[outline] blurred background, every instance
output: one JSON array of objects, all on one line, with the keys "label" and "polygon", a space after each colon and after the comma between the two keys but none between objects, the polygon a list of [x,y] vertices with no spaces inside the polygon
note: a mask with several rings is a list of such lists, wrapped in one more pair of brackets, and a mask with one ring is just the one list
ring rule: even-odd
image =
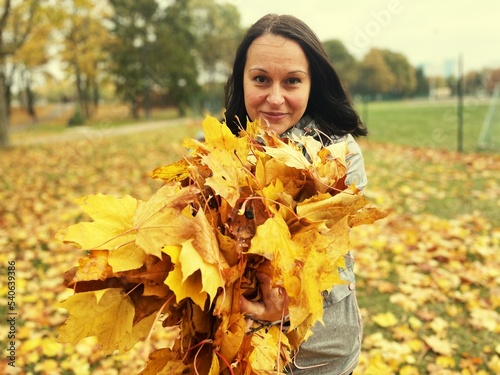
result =
[{"label": "blurred background", "polygon": [[[233,61],[234,51],[247,27],[264,14],[272,12],[294,14],[310,24],[323,42],[331,60],[355,102],[420,100],[444,102],[462,95],[474,99],[475,105],[491,97],[500,81],[500,52],[494,46],[500,33],[500,25],[495,17],[500,11],[500,4],[486,0],[479,6],[467,1],[457,1],[452,4],[439,2],[400,0],[353,3],[310,1],[306,3],[298,1],[264,1],[166,0],[110,1],[74,0],[10,0],[3,0],[0,46],[0,86],[4,94],[0,98],[0,146],[10,143],[9,133],[59,117],[69,126],[80,125],[114,115],[123,119],[151,119],[158,110],[170,109],[170,116],[197,116],[209,113],[219,116],[223,110],[223,87]],[[367,123],[369,105],[359,106]]]}]

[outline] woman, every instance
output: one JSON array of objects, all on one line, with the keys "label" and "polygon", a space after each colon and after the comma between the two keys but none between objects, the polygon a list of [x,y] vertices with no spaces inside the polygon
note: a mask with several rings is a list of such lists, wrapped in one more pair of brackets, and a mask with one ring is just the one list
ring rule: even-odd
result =
[{"label": "woman", "polygon": [[[346,182],[362,189],[366,184],[363,157],[353,137],[366,135],[367,131],[353,107],[335,71],[328,61],[326,53],[319,39],[307,25],[293,16],[269,14],[263,17],[250,27],[237,50],[232,73],[227,82],[226,91],[226,124],[236,135],[247,121],[260,118],[283,137],[306,134],[319,138],[324,142],[334,142],[347,139],[350,152],[347,159],[348,167]],[[334,287],[331,292],[324,295],[324,326],[319,324],[313,328],[314,333],[301,347],[295,357],[292,374],[350,374],[357,365],[361,346],[362,324],[356,300],[352,257],[346,256],[346,269],[341,270],[341,275],[349,284]],[[280,289],[270,287],[270,279],[261,274],[259,280],[263,298],[261,302],[251,302],[242,298],[240,306],[244,313],[254,319],[272,321],[279,320],[285,308]]]}]

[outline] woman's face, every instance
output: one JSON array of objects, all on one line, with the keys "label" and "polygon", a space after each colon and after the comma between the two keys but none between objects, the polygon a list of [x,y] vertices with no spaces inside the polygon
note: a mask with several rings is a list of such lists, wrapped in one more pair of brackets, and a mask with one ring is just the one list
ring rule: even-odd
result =
[{"label": "woman's face", "polygon": [[266,34],[254,40],[248,49],[243,78],[243,84],[245,105],[248,116],[253,121],[259,118],[268,123],[272,129],[281,134],[293,126],[301,119],[305,112],[310,94],[311,80],[308,61],[303,50],[297,42],[277,35]]}]

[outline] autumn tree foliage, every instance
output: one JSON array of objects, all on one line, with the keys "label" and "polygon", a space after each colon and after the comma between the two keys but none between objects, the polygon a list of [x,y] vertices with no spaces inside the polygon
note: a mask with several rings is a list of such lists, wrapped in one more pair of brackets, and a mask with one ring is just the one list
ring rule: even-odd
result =
[{"label": "autumn tree foliage", "polygon": [[[60,239],[89,251],[66,275],[66,284],[76,292],[60,304],[70,313],[60,331],[59,340],[74,343],[87,336],[96,336],[105,353],[128,350],[156,329],[177,329],[179,335],[168,345],[153,352],[142,374],[171,373],[230,374],[257,374],[283,370],[292,360],[293,353],[311,334],[311,327],[323,317],[322,293],[343,282],[337,270],[345,265],[343,256],[350,250],[349,232],[351,227],[376,221],[386,215],[385,211],[369,205],[367,200],[354,185],[345,186],[347,145],[345,141],[325,146],[311,137],[283,140],[259,122],[250,123],[238,138],[222,123],[209,116],[203,124],[207,142],[188,140],[184,144],[191,152],[189,156],[153,171],[152,176],[166,182],[149,200],[141,201],[130,196],[119,198],[100,194],[82,197],[78,203],[93,220],[76,224],[60,232]],[[289,298],[288,315],[274,325],[247,318],[239,309],[240,296],[255,300],[260,300],[256,272],[262,272],[272,279],[272,284],[285,290]]]},{"label": "autumn tree foliage", "polygon": [[[50,47],[54,42],[54,11],[50,5],[44,4],[39,7],[34,20],[36,32],[32,32],[23,44],[12,56],[9,83],[12,84],[15,82],[18,89],[20,101],[25,108],[32,119],[36,120],[37,117],[35,105],[36,101],[36,96],[34,88],[36,79],[41,76],[46,79],[50,79],[52,75],[48,68],[48,64],[51,58]],[[6,94],[8,97],[7,104],[10,108],[10,98],[12,94],[11,90],[7,90]]]},{"label": "autumn tree foliage", "polygon": [[64,0],[65,7],[58,9],[59,19],[56,23],[61,25],[63,47],[60,53],[61,60],[65,63],[67,75],[73,78],[78,105],[77,110],[84,118],[90,118],[98,105],[100,83],[109,68],[109,53],[107,49],[111,39],[110,34],[103,21],[109,16],[109,9],[101,3],[91,0]]},{"label": "autumn tree foliage", "polygon": [[19,2],[8,0],[4,0],[2,9],[0,7],[0,149],[9,146],[9,123],[8,116],[9,106],[8,97],[8,84],[6,80],[5,69],[7,58],[13,55],[23,45],[33,29],[33,17],[39,9],[40,0],[34,0]]},{"label": "autumn tree foliage", "polygon": [[151,96],[152,92],[167,94],[174,105],[178,106],[180,115],[184,117],[189,98],[198,92],[198,72],[194,56],[197,41],[192,31],[195,26],[186,0],[177,0],[164,7],[154,0],[131,1],[111,0],[113,11],[110,21],[110,31],[113,36],[113,40],[109,47],[111,52],[112,64],[112,70],[118,95],[130,106],[131,113],[134,118],[139,118],[139,109],[143,107],[145,116],[149,118],[151,106]]},{"label": "autumn tree foliage", "polygon": [[356,86],[356,91],[371,98],[375,97],[375,95],[389,93],[395,84],[396,82],[396,77],[385,60],[381,51],[373,47],[364,57],[359,66],[359,79]]},{"label": "autumn tree foliage", "polygon": [[342,77],[342,81],[348,89],[353,88],[357,80],[358,63],[355,58],[347,49],[341,41],[336,39],[334,40],[328,40],[323,43],[327,55],[330,62],[336,70],[340,77]]},{"label": "autumn tree foliage", "polygon": [[403,54],[384,49],[381,53],[386,63],[389,67],[394,76],[395,81],[393,86],[390,91],[391,95],[398,98],[407,97],[414,93],[417,85],[416,74],[415,68],[411,66],[407,59]]}]

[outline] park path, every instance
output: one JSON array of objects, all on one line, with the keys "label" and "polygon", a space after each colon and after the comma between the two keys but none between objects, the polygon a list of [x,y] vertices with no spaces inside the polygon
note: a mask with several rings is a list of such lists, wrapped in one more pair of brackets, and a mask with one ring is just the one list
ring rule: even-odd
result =
[{"label": "park path", "polygon": [[41,135],[12,139],[11,144],[15,146],[57,143],[108,138],[123,135],[159,130],[177,126],[193,121],[193,119],[181,118],[176,119],[143,122],[120,126],[100,126],[96,127],[80,126],[71,127],[60,133],[48,135]]}]

